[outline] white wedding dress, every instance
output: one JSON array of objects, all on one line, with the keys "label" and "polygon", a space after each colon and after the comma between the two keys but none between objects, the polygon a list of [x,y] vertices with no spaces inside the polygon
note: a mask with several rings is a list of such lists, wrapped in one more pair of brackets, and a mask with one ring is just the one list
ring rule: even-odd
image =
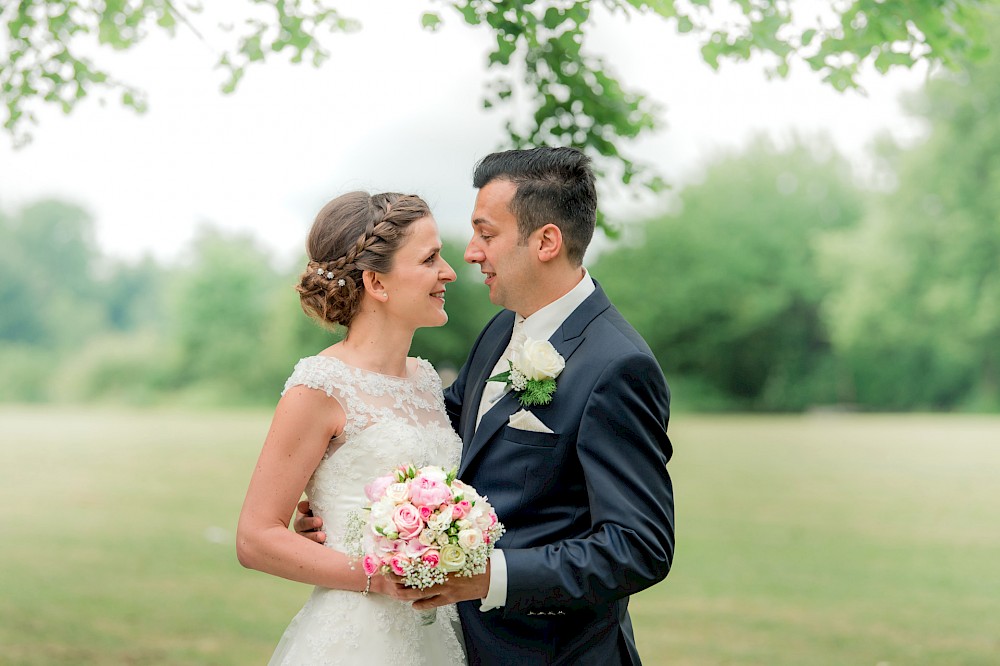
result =
[{"label": "white wedding dress", "polygon": [[[409,359],[410,375],[404,379],[355,368],[333,357],[317,356],[300,359],[284,389],[299,385],[321,390],[338,400],[347,414],[343,443],[330,448],[316,469],[306,488],[312,511],[323,519],[327,547],[346,552],[344,540],[348,516],[366,505],[365,484],[402,463],[440,465],[447,470],[458,465],[462,446],[445,412],[440,378],[429,362],[421,359]],[[287,627],[270,662],[271,666],[312,666],[340,664],[364,666],[396,664],[437,666],[466,664],[455,606],[439,607],[436,621],[426,626],[411,605],[380,595],[316,587],[308,601]]]}]

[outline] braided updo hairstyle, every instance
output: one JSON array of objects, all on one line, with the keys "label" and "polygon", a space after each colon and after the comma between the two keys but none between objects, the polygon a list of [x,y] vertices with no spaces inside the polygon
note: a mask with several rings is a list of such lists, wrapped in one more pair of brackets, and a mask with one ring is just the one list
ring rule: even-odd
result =
[{"label": "braided updo hairstyle", "polygon": [[394,254],[404,244],[410,224],[431,214],[428,206],[419,196],[394,193],[368,194],[364,192],[351,192],[340,196],[327,203],[318,214],[307,238],[306,246],[309,262],[296,287],[303,310],[323,325],[336,324],[349,326],[359,310],[364,292],[362,273],[367,270],[383,273],[391,271]]}]

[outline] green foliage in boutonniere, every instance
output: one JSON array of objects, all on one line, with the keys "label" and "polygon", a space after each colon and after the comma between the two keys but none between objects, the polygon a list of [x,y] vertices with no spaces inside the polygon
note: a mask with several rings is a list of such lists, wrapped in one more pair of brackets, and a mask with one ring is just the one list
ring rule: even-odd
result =
[{"label": "green foliage in boutonniere", "polygon": [[487,381],[497,381],[509,384],[517,395],[519,401],[523,407],[542,406],[549,404],[556,389],[556,379],[565,367],[565,361],[548,341],[533,340],[529,338],[520,347],[512,352],[508,371],[490,377]]}]

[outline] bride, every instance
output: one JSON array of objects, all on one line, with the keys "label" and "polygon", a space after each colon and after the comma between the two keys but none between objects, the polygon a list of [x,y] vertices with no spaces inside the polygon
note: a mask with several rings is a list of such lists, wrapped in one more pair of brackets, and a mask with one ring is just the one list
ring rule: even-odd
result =
[{"label": "bride", "polygon": [[[324,324],[348,327],[344,340],[298,362],[285,386],[248,489],[238,524],[237,551],[241,565],[316,587],[308,601],[291,622],[272,657],[270,664],[465,664],[454,606],[442,608],[436,621],[426,625],[421,613],[397,598],[397,585],[380,575],[369,577],[344,551],[347,518],[366,503],[364,484],[402,463],[457,467],[462,446],[445,413],[440,379],[428,361],[407,356],[416,328],[443,325],[448,320],[443,306],[446,286],[457,275],[440,255],[441,243],[435,222],[424,200],[412,195],[351,193],[335,198],[320,211],[306,241],[310,260],[297,288],[304,311]],[[322,519],[328,539],[322,545],[289,532],[288,522],[304,490],[314,513]]]}]

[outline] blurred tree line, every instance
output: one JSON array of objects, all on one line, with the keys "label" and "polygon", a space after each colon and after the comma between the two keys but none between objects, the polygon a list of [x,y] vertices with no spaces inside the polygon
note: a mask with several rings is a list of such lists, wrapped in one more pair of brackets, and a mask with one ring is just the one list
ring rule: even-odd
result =
[{"label": "blurred tree line", "polygon": [[[883,168],[896,184],[882,192],[858,185],[844,160],[820,138],[779,149],[762,140],[713,163],[699,183],[679,192],[677,209],[626,227],[628,234],[610,250],[588,261],[591,271],[656,352],[681,406],[707,410],[797,410],[834,405],[876,410],[947,409],[1000,410],[1000,113],[1000,60],[995,59],[934,81],[910,103],[910,111],[927,122],[927,140],[909,149],[886,142],[878,151]],[[0,401],[72,400],[201,404],[272,404],[297,358],[320,350],[336,339],[302,315],[293,288],[299,267],[276,267],[252,238],[204,227],[181,262],[169,266],[149,258],[128,262],[101,257],[93,240],[93,221],[78,206],[45,200],[17,211],[0,211]],[[462,264],[464,238],[446,239],[445,256],[461,276],[448,290],[449,325],[416,333],[413,350],[443,370],[459,366],[481,326],[494,312],[476,271]]]}]

